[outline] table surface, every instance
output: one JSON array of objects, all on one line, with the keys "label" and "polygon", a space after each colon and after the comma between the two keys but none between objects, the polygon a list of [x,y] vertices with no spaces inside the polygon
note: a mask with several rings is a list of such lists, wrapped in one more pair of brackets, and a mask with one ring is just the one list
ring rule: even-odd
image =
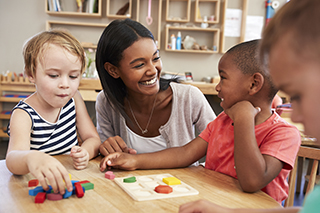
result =
[{"label": "table surface", "polygon": [[237,180],[233,178],[217,172],[206,169],[201,166],[175,169],[143,170],[129,171],[117,170],[113,170],[115,177],[122,177],[148,175],[168,173],[174,176],[199,191],[198,195],[180,197],[147,201],[135,201],[116,184],[114,180],[109,180],[104,177],[104,172],[99,171],[100,156],[90,161],[88,167],[83,170],[75,170],[72,165],[72,160],[68,155],[55,156],[67,169],[72,176],[72,180],[88,180],[94,184],[94,189],[86,191],[84,197],[78,198],[74,195],[66,199],[55,201],[46,200],[43,204],[34,204],[34,196],[29,196],[28,191],[28,181],[35,178],[30,174],[20,176],[14,175],[8,171],[4,160],[0,160],[0,212],[101,212],[178,212],[179,206],[184,203],[201,199],[206,199],[217,204],[233,208],[275,208],[280,206],[277,202],[268,195],[261,191],[254,193],[244,193],[241,189]]}]

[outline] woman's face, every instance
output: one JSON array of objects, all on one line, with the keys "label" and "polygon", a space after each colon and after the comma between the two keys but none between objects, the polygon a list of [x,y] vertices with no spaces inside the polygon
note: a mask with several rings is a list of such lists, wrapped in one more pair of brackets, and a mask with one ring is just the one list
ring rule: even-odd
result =
[{"label": "woman's face", "polygon": [[126,86],[129,94],[135,94],[152,95],[156,94],[159,90],[159,85],[160,73],[162,69],[162,63],[159,55],[159,51],[156,46],[153,40],[149,38],[142,38],[135,42],[129,47],[123,51],[123,57],[119,64],[117,71],[118,76],[120,77]]},{"label": "woman's face", "polygon": [[269,60],[269,67],[272,78],[276,87],[288,94],[291,98],[292,108],[293,109],[291,119],[293,122],[302,123],[304,126],[305,134],[318,138],[318,144],[320,141],[320,112],[319,108],[320,104],[320,62],[313,59],[302,54],[299,54],[291,47],[290,42],[292,37],[288,35],[282,37],[282,39],[277,42],[271,50]]}]

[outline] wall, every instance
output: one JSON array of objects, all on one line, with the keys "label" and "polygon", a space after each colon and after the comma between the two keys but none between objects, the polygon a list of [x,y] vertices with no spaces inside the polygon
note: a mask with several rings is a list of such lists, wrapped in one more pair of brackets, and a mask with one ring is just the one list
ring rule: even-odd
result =
[{"label": "wall", "polygon": [[[50,16],[45,13],[45,0],[30,0],[26,1],[22,0],[0,0],[0,26],[1,30],[0,41],[0,73],[4,73],[8,70],[18,73],[23,72],[23,68],[22,47],[24,43],[28,38],[41,31],[45,30],[45,26],[46,20],[66,20],[74,22],[107,23],[111,20],[106,18],[106,0],[102,0],[103,2],[102,18],[86,18],[60,17]],[[163,71],[180,72],[191,71],[195,80],[199,81],[206,76],[218,76],[217,67],[221,54],[208,54],[180,53],[168,52],[164,51],[164,25],[163,23],[161,37],[162,36],[160,54],[163,61]],[[249,0],[248,15],[258,15],[263,16],[265,13],[265,0]],[[93,40],[97,40],[103,29],[91,29],[85,30],[85,34],[94,32]],[[240,7],[242,0],[229,0],[230,7]],[[141,0],[142,9],[141,13],[146,15],[146,5],[148,1]],[[163,6],[162,21],[165,21],[165,11],[166,1],[163,0]],[[191,9],[191,20],[193,20],[194,12],[194,0],[192,0]],[[280,0],[281,6],[287,0]],[[153,1],[154,6],[159,1]],[[145,19],[145,16],[141,16],[140,19]]]}]

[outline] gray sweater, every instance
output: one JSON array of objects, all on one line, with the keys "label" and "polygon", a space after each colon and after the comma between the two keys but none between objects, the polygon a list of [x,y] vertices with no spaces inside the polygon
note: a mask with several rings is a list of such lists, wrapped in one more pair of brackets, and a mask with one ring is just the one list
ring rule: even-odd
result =
[{"label": "gray sweater", "polygon": [[[173,92],[172,103],[172,111],[169,119],[166,124],[159,128],[160,133],[167,142],[167,147],[174,147],[183,146],[195,138],[194,125],[198,132],[202,132],[206,127],[208,123],[214,120],[216,116],[202,92],[197,88],[193,86],[180,84],[171,82],[170,86]],[[118,135],[127,143],[128,147],[132,148],[128,142],[128,133],[126,127],[126,122],[123,116],[112,108],[109,102],[107,101],[103,91],[102,91],[97,95],[96,106],[97,129],[102,143],[108,138]]]}]

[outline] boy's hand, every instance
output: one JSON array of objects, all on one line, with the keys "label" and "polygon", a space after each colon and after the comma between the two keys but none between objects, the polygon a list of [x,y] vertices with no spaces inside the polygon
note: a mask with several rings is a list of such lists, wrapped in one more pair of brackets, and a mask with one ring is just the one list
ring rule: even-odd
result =
[{"label": "boy's hand", "polygon": [[120,136],[116,136],[114,137],[110,137],[100,145],[100,153],[105,156],[115,152],[123,152],[131,154],[135,154],[137,153],[136,150],[132,149],[133,148],[128,148],[126,144]]},{"label": "boy's hand", "polygon": [[70,156],[71,156],[73,160],[73,164],[74,168],[80,170],[86,168],[88,164],[89,160],[89,154],[87,150],[79,146],[75,146],[71,148]]},{"label": "boy's hand", "polygon": [[28,168],[30,172],[35,178],[39,180],[40,183],[44,190],[50,190],[46,180],[47,179],[53,190],[55,194],[59,192],[64,195],[66,186],[68,191],[72,191],[73,187],[69,177],[68,171],[65,168],[58,160],[51,156],[42,152],[32,152],[29,158],[28,156],[27,162]]},{"label": "boy's hand", "polygon": [[235,104],[230,108],[225,110],[225,113],[234,121],[240,116],[245,116],[243,117],[249,118],[250,114],[254,117],[253,118],[262,110],[258,107],[254,107],[249,101],[240,101]]},{"label": "boy's hand", "polygon": [[136,159],[137,155],[134,155],[126,153],[121,152],[117,152],[112,154],[111,154],[103,158],[100,163],[100,170],[103,171],[107,168],[105,167],[111,167],[111,166],[115,168],[127,170],[134,170],[137,168],[136,165],[137,164]]},{"label": "boy's hand", "polygon": [[230,213],[234,211],[232,209],[228,209],[217,205],[206,200],[198,200],[192,202],[186,203],[180,206],[179,211],[179,213],[196,213],[194,212],[201,213]]}]

